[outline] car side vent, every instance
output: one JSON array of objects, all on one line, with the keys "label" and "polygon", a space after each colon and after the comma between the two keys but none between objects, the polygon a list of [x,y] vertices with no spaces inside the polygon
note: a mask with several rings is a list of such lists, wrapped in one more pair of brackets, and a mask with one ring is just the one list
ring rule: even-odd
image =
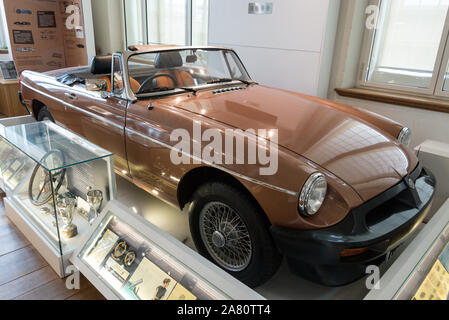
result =
[{"label": "car side vent", "polygon": [[228,87],[230,88],[225,88],[213,91],[212,93],[215,95],[216,94],[220,94],[228,92],[244,90],[246,90],[246,88],[242,87]]}]

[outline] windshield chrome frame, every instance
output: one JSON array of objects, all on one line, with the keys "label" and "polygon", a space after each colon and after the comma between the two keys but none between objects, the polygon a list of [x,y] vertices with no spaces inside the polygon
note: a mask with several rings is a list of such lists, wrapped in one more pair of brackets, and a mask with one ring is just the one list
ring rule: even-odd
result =
[{"label": "windshield chrome frame", "polygon": [[[129,75],[128,62],[131,57],[136,55],[175,51],[196,50],[223,51],[229,51],[235,54],[240,63],[249,79],[248,82],[252,83],[256,83],[252,79],[245,66],[238,55],[233,49],[222,47],[202,46],[197,47],[179,47],[155,48],[155,50],[139,51],[127,51],[124,53],[120,54],[123,73],[127,77],[124,77],[124,85],[125,89],[124,91],[128,99],[129,100],[134,102],[138,100],[138,98],[134,92],[132,91],[129,79]],[[162,91],[146,94],[139,97],[145,98],[149,98],[159,96],[169,95],[174,94],[185,93],[186,91],[181,88],[177,88],[173,90]],[[230,85],[241,84],[242,82],[238,80],[234,80],[236,81],[211,84],[206,84],[199,86],[192,87],[190,88],[200,90],[223,86],[224,85]]]}]

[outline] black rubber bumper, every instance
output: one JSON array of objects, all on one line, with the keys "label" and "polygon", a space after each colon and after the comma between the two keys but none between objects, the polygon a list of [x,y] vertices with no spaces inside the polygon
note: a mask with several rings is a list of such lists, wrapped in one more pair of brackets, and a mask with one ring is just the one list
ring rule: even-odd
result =
[{"label": "black rubber bumper", "polygon": [[[419,166],[400,183],[382,194],[349,213],[345,220],[333,227],[324,229],[309,231],[295,230],[271,226],[271,233],[280,251],[286,256],[291,269],[297,274],[314,282],[329,286],[341,286],[355,281],[366,275],[366,267],[370,265],[380,265],[389,254],[400,246],[424,219],[430,209],[435,190],[436,181],[432,173],[428,170]],[[349,257],[342,256],[342,251],[349,249],[364,249],[363,253]]]},{"label": "black rubber bumper", "polygon": [[23,98],[22,91],[18,91],[18,94],[20,102],[24,107],[29,114],[31,114],[29,109],[28,108],[28,107],[24,101]]}]

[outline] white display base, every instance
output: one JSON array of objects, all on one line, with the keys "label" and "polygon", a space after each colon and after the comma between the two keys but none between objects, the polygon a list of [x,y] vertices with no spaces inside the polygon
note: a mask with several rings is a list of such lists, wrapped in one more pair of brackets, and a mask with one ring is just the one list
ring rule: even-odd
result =
[{"label": "white display base", "polygon": [[4,202],[6,215],[24,235],[27,239],[42,256],[60,277],[63,278],[66,276],[64,268],[72,264],[69,260],[74,251],[66,252],[63,257],[41,233],[15,205],[14,202],[5,197]]}]

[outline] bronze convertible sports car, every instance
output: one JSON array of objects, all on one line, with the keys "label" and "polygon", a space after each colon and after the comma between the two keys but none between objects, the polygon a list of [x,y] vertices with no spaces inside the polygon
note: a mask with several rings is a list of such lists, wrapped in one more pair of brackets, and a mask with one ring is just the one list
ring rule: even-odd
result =
[{"label": "bronze convertible sports car", "polygon": [[[157,197],[189,212],[191,234],[200,253],[248,285],[257,286],[268,280],[278,269],[282,256],[286,257],[291,269],[307,279],[331,286],[347,284],[364,276],[367,265],[379,265],[412,233],[428,212],[434,192],[435,180],[430,171],[422,167],[410,148],[410,130],[399,124],[374,114],[326,100],[262,86],[252,81],[234,50],[215,47],[147,47],[130,47],[128,52],[93,58],[89,67],[79,67],[43,73],[24,71],[21,76],[21,100],[38,120],[51,120],[115,153],[116,173]],[[238,147],[245,146],[247,151],[255,141],[273,156],[275,170],[270,175],[261,171],[268,164],[254,162],[249,152],[242,160]],[[207,159],[201,156],[212,141],[221,146],[228,145],[225,137],[230,132],[234,132],[233,142],[243,135],[244,139],[222,152],[217,152]],[[173,140],[173,132],[184,133],[191,139],[179,147],[181,134]]]}]

